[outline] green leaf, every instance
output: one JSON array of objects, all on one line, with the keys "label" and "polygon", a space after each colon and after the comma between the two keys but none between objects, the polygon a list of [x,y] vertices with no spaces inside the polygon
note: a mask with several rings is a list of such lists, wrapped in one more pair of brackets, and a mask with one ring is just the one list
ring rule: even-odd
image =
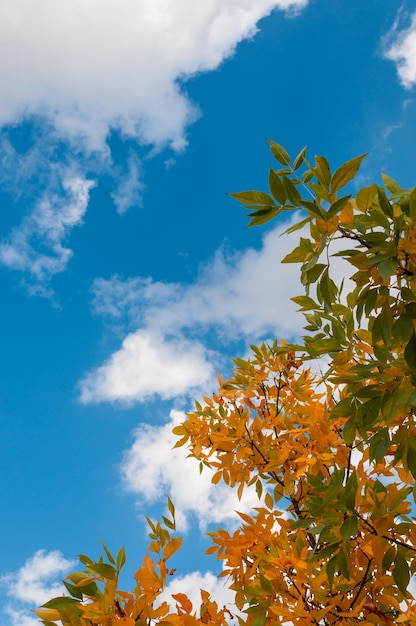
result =
[{"label": "green leaf", "polygon": [[333,582],[334,575],[337,568],[337,567],[339,552],[333,556],[328,562],[326,566],[326,572],[328,580],[329,586],[331,589]]},{"label": "green leaf", "polygon": [[317,309],[320,307],[319,306],[311,297],[307,296],[296,296],[291,298],[291,299],[294,303],[298,305],[304,310],[310,310]]},{"label": "green leaf", "polygon": [[286,177],[283,180],[283,184],[288,200],[295,206],[301,206],[302,202],[301,195],[292,180]]},{"label": "green leaf", "polygon": [[83,600],[83,593],[82,588],[78,587],[75,585],[63,579],[63,583],[66,588],[73,597],[79,600]]},{"label": "green leaf", "polygon": [[175,525],[173,521],[164,516],[162,516],[163,521],[166,527],[170,529],[171,530],[175,530]]},{"label": "green leaf", "polygon": [[318,253],[315,253],[302,265],[301,270],[302,272],[306,272],[314,268],[318,261],[320,256]]},{"label": "green leaf", "polygon": [[355,506],[355,501],[358,488],[358,483],[357,479],[356,470],[353,470],[348,478],[347,483],[345,488],[346,506],[348,510],[354,510]]},{"label": "green leaf", "polygon": [[381,276],[384,281],[388,280],[392,275],[396,274],[398,264],[397,263],[397,257],[391,257],[384,260],[378,264],[378,270]]},{"label": "green leaf", "polygon": [[125,549],[123,545],[118,553],[116,561],[117,561],[117,567],[119,571],[120,571],[126,561],[126,558]]},{"label": "green leaf", "polygon": [[106,546],[101,540],[100,542],[106,554],[111,564],[115,565],[115,561],[112,555]]},{"label": "green leaf", "polygon": [[[84,596],[93,597],[100,597],[101,593],[99,588],[95,582],[91,582],[89,583],[80,585],[78,582],[77,585],[82,591]],[[85,578],[84,581],[79,581],[84,583]]]},{"label": "green leaf", "polygon": [[347,195],[347,196],[342,197],[335,201],[330,207],[327,212],[326,217],[330,219],[336,215],[341,212],[348,202],[351,197],[351,195]]},{"label": "green leaf", "polygon": [[305,184],[309,183],[313,178],[314,176],[314,172],[313,168],[310,168],[302,174],[302,179]]},{"label": "green leaf", "polygon": [[280,204],[284,204],[286,200],[287,196],[284,185],[283,184],[279,177],[274,170],[270,167],[269,174],[269,186],[273,196]]},{"label": "green leaf", "polygon": [[408,341],[412,335],[413,331],[413,324],[412,319],[408,314],[403,314],[398,318],[396,319],[392,328],[393,337],[403,344]]},{"label": "green leaf", "polygon": [[385,455],[390,445],[390,441],[388,429],[386,427],[381,429],[370,438],[369,443],[369,461],[375,460],[376,463],[380,462]]},{"label": "green leaf", "polygon": [[255,618],[251,624],[251,626],[264,626],[266,621],[266,616],[267,618],[266,612],[263,612],[263,613],[259,615]]},{"label": "green leaf", "polygon": [[105,578],[110,580],[114,578],[117,574],[116,570],[112,565],[104,563],[99,563],[89,563],[88,568],[97,573]]},{"label": "green leaf", "polygon": [[338,557],[338,567],[341,574],[348,580],[349,580],[350,576],[348,565],[348,561],[345,554],[343,550],[340,550]]},{"label": "green leaf", "polygon": [[259,500],[260,500],[262,495],[263,489],[262,481],[259,479],[257,479],[255,487],[256,493],[257,495]]},{"label": "green leaf", "polygon": [[293,169],[294,171],[298,169],[301,166],[305,159],[307,149],[306,145],[299,153],[294,160],[293,165]]},{"label": "green leaf", "polygon": [[283,232],[281,236],[284,235],[290,234],[298,230],[302,229],[305,225],[311,221],[311,217],[308,217],[303,220],[302,221],[295,224]]},{"label": "green leaf", "polygon": [[416,221],[416,187],[412,188],[412,189],[409,194],[409,215],[410,219],[414,222]]},{"label": "green leaf", "polygon": [[306,284],[308,285],[312,284],[317,281],[320,276],[327,266],[326,264],[316,264],[313,268],[305,272],[304,271],[305,280],[306,281],[302,280],[302,284]]},{"label": "green leaf", "polygon": [[334,543],[336,544],[331,544],[321,549],[316,552],[316,558],[320,560],[332,555],[338,548],[339,550],[339,543]]},{"label": "green leaf", "polygon": [[236,199],[240,202],[244,204],[253,205],[265,205],[269,206],[273,205],[273,200],[270,195],[260,191],[250,190],[242,192],[234,193],[229,193],[228,195]]},{"label": "green leaf", "polygon": [[388,201],[384,190],[382,189],[378,189],[378,198],[380,206],[383,212],[387,217],[392,218],[393,216],[393,208],[389,201]]},{"label": "green leaf", "polygon": [[406,301],[414,302],[416,299],[416,295],[412,290],[407,287],[402,287],[401,290],[401,294],[402,298]]},{"label": "green leaf", "polygon": [[363,187],[357,194],[356,199],[357,208],[363,212],[367,212],[372,205],[375,197],[377,193],[378,189],[377,185],[375,183],[367,187]]},{"label": "green leaf", "polygon": [[88,556],[81,554],[76,555],[78,556],[79,561],[85,565],[89,566],[92,562],[92,561]]},{"label": "green leaf", "polygon": [[289,166],[290,164],[290,157],[286,150],[279,144],[271,140],[268,140],[272,154],[279,163]]},{"label": "green leaf", "polygon": [[310,181],[309,186],[315,193],[317,197],[317,199],[326,201],[327,202],[331,203],[332,200],[330,192],[321,184],[319,183],[315,183],[311,182]]},{"label": "green leaf", "polygon": [[407,364],[412,372],[416,372],[416,334],[414,333],[407,344],[404,353],[404,357]]},{"label": "green leaf", "polygon": [[287,255],[282,259],[281,263],[290,263],[303,262],[313,254],[314,250],[312,244],[310,240],[305,238],[301,238],[299,246],[295,248],[292,252]]},{"label": "green leaf", "polygon": [[253,216],[251,220],[248,224],[248,228],[249,227],[260,225],[265,223],[269,221],[274,218],[281,212],[282,208],[274,206],[272,207],[265,207],[255,211],[249,214],[249,216]]},{"label": "green leaf", "polygon": [[322,187],[328,191],[330,186],[331,178],[331,173],[329,164],[326,158],[322,156],[315,156],[315,164],[314,171],[316,178]]},{"label": "green leaf", "polygon": [[334,338],[330,337],[331,338],[324,338],[309,342],[305,344],[305,349],[310,356],[314,357],[319,356],[325,354],[329,354],[340,351],[340,345],[338,341]]},{"label": "green leaf", "polygon": [[66,596],[57,597],[50,600],[41,606],[44,608],[56,609],[57,610],[78,604],[79,600]]},{"label": "green leaf", "polygon": [[268,593],[270,593],[273,591],[273,587],[271,582],[262,574],[260,572],[260,585],[262,589]]},{"label": "green leaf", "polygon": [[318,283],[320,291],[323,301],[328,307],[330,310],[335,302],[337,294],[337,289],[335,284],[329,276],[328,269],[326,269],[323,273],[319,283]]},{"label": "green leaf", "polygon": [[406,462],[408,470],[410,471],[414,479],[415,477],[416,479],[416,447],[410,445],[406,456]]},{"label": "green leaf", "polygon": [[381,173],[381,177],[386,188],[393,194],[401,191],[401,189],[397,182],[394,180],[389,176],[383,173]]},{"label": "green leaf", "polygon": [[355,421],[353,417],[352,417],[347,420],[347,421],[344,426],[343,431],[343,435],[345,442],[347,445],[351,445],[355,441],[356,429]]},{"label": "green leaf", "polygon": [[396,548],[392,546],[385,552],[385,553],[383,557],[382,564],[383,573],[385,573],[390,570],[391,565],[393,562],[396,555]]},{"label": "green leaf", "polygon": [[308,213],[315,217],[325,219],[326,215],[326,214],[325,210],[321,208],[319,204],[316,202],[312,202],[308,200],[304,199],[302,199],[302,206],[307,209]]},{"label": "green leaf", "polygon": [[355,177],[359,169],[362,162],[367,155],[365,154],[354,158],[348,161],[339,167],[336,171],[332,177],[331,182],[331,186],[332,192],[336,192]]},{"label": "green leaf", "polygon": [[416,319],[416,302],[411,302],[406,305],[406,312],[412,319]]},{"label": "green leaf", "polygon": [[393,578],[397,586],[402,594],[405,596],[410,579],[409,567],[407,562],[403,555],[398,551],[394,560]]},{"label": "green leaf", "polygon": [[340,528],[341,537],[345,542],[350,540],[352,536],[353,537],[357,535],[358,527],[358,518],[354,515],[349,515],[344,521]]}]

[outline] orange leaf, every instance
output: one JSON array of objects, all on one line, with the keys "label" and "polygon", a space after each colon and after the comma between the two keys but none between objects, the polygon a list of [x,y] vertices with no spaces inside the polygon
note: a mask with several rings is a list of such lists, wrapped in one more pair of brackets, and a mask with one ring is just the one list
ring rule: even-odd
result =
[{"label": "orange leaf", "polygon": [[182,544],[182,537],[178,537],[170,540],[168,544],[166,546],[164,550],[164,557],[166,560],[170,558],[177,550],[179,550]]}]

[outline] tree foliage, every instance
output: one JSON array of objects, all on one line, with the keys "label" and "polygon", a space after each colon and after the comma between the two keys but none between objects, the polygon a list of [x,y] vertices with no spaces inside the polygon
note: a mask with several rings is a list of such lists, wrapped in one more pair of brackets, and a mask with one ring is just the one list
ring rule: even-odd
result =
[{"label": "tree foliage", "polygon": [[[271,150],[279,165],[269,173],[269,193],[250,191],[232,194],[249,212],[251,226],[262,224],[284,213],[292,212],[288,233],[301,230],[299,245],[283,259],[283,263],[299,263],[303,293],[293,299],[305,316],[304,335],[295,342],[276,341],[253,347],[250,359],[235,359],[233,376],[224,381],[220,376],[218,392],[198,402],[183,424],[173,429],[179,441],[202,466],[213,469],[212,483],[224,482],[237,490],[240,497],[248,487],[255,488],[260,502],[250,515],[240,513],[241,525],[234,533],[221,528],[210,533],[211,545],[207,552],[222,561],[224,575],[235,594],[236,621],[247,626],[362,624],[416,624],[416,604],[408,588],[416,569],[416,528],[414,521],[416,462],[416,188],[406,190],[384,173],[381,185],[373,184],[358,189],[354,180],[365,156],[355,157],[332,172],[327,159],[319,156],[310,164],[304,148],[293,161],[283,147],[270,141]],[[180,547],[180,538],[174,536],[174,508],[169,500],[170,518],[151,526],[149,551],[159,554],[155,560],[147,554],[136,574],[136,586],[132,594],[117,590],[117,579],[125,553],[95,563],[86,557],[79,557],[86,570],[68,576],[65,583],[69,596],[52,600],[36,613],[46,626],[135,625],[187,626],[230,623],[231,615],[202,591],[201,607],[194,608],[183,593],[173,596],[177,608],[158,601],[170,574],[165,561]],[[339,279],[340,258],[343,262],[343,279]]]}]

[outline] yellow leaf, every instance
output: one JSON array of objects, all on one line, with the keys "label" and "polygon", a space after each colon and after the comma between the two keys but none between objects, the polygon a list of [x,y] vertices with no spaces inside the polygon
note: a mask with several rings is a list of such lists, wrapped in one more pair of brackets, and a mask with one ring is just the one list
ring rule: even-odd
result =
[{"label": "yellow leaf", "polygon": [[33,611],[41,620],[50,621],[54,621],[61,620],[61,614],[55,609],[38,609]]},{"label": "yellow leaf", "polygon": [[318,218],[316,221],[316,225],[319,230],[319,232],[328,232],[326,233],[331,234],[333,233],[337,230],[338,226],[338,217],[336,216],[328,220],[326,220]]},{"label": "yellow leaf", "polygon": [[339,216],[339,221],[343,224],[349,224],[354,222],[354,210],[352,202],[347,202],[347,203],[341,212]]},{"label": "yellow leaf", "polygon": [[271,497],[270,493],[266,493],[265,498],[265,505],[271,510],[273,509],[274,503],[272,496]]}]

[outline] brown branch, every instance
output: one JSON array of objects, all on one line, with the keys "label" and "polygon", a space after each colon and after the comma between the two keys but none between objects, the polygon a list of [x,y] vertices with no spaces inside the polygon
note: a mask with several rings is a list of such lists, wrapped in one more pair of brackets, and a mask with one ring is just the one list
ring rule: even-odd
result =
[{"label": "brown branch", "polygon": [[350,610],[353,608],[365,585],[371,577],[367,579],[368,574],[371,566],[372,559],[370,558],[368,561],[367,565],[366,570],[360,584],[356,594],[353,598],[350,604]]},{"label": "brown branch", "polygon": [[341,233],[343,237],[358,241],[362,245],[368,249],[372,248],[371,247],[360,235],[351,233],[342,227],[342,226],[338,225],[338,229]]},{"label": "brown branch", "polygon": [[[391,536],[386,535],[382,534],[384,535],[380,535],[383,539],[406,548],[416,553],[416,548]],[[376,528],[365,518],[358,512],[354,509],[354,513],[363,523],[367,525],[373,535],[379,535]]]}]

